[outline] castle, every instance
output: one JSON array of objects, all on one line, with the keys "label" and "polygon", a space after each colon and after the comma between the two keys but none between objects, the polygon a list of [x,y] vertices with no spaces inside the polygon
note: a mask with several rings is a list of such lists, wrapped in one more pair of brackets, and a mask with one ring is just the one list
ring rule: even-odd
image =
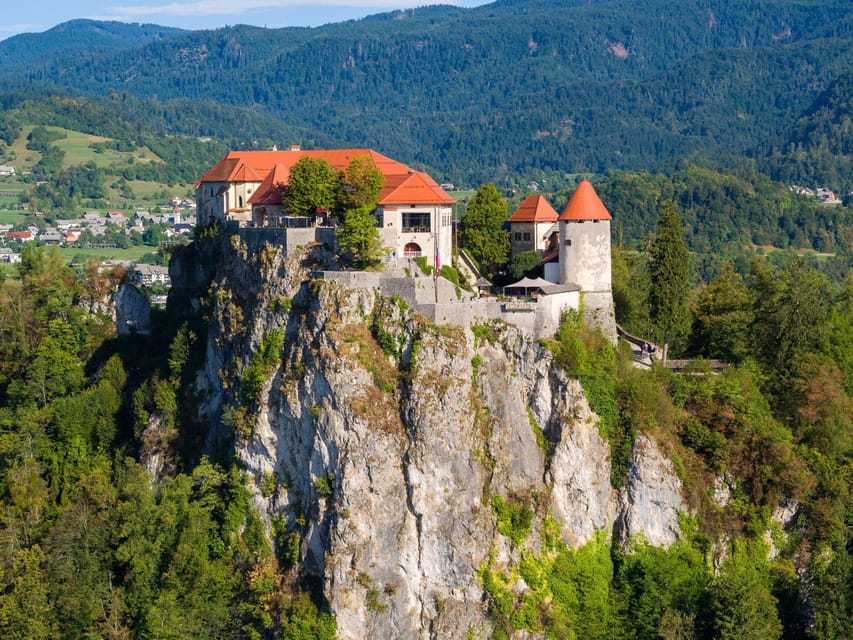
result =
[{"label": "castle", "polygon": [[599,325],[607,336],[615,342],[616,332],[611,288],[610,215],[589,182],[582,181],[559,216],[542,196],[529,196],[508,220],[513,253],[534,249],[543,254],[544,278],[533,280],[527,279],[504,288],[507,295],[521,294],[524,298],[475,298],[442,279],[433,280],[431,288],[417,278],[401,278],[391,273],[418,257],[425,256],[436,264],[453,264],[452,215],[454,200],[429,176],[370,149],[304,150],[296,146],[286,151],[231,151],[202,176],[196,184],[198,224],[205,225],[215,219],[232,224],[249,244],[272,240],[288,250],[315,240],[335,244],[335,221],[323,214],[309,219],[289,216],[282,203],[282,188],[286,186],[290,170],[303,157],[324,160],[341,172],[358,156],[368,156],[383,175],[384,183],[375,212],[381,243],[390,250],[386,273],[323,272],[322,277],[343,281],[350,286],[375,286],[402,296],[433,321],[465,325],[498,317],[540,336],[554,334],[564,308],[582,309],[586,321]]},{"label": "castle", "polygon": [[[222,221],[234,221],[244,228],[304,229],[317,227],[318,219],[295,218],[283,209],[282,189],[287,183],[291,168],[302,158],[323,159],[338,171],[344,171],[353,159],[366,156],[383,175],[384,183],[375,213],[381,242],[395,257],[410,258],[426,256],[432,260],[437,255],[441,264],[452,264],[452,213],[455,202],[428,174],[418,171],[369,149],[304,150],[296,146],[287,151],[231,151],[199,179],[196,185],[197,212],[199,224],[204,225],[215,219]],[[320,216],[320,226],[333,226],[333,222]]]}]

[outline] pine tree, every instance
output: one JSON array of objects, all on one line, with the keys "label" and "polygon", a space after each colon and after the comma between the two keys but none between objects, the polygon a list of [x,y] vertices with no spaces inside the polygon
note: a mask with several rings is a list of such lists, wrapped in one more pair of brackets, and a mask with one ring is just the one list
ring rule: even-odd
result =
[{"label": "pine tree", "polygon": [[688,271],[689,267],[689,254],[684,238],[681,219],[673,201],[667,201],[661,207],[657,223],[657,231],[650,252],[649,269],[650,283],[649,300],[651,321],[664,333],[664,361],[667,355],[668,346],[671,335],[685,332],[687,326],[688,316],[687,302],[689,291]]}]

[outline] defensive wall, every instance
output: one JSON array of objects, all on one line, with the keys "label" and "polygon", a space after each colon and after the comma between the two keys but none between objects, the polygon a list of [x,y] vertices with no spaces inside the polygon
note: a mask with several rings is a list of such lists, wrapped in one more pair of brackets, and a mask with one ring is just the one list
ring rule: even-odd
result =
[{"label": "defensive wall", "polygon": [[323,227],[319,226],[299,228],[247,227],[239,227],[235,222],[229,222],[226,231],[233,233],[237,233],[250,252],[257,252],[264,243],[283,248],[287,254],[291,254],[303,247],[313,243],[318,242],[334,246],[336,242],[336,232],[334,227]]},{"label": "defensive wall", "polygon": [[[565,308],[580,309],[582,295],[576,290],[523,299],[519,298],[476,297],[443,278],[424,274],[412,260],[398,260],[389,262],[387,272],[343,271],[316,271],[311,274],[313,278],[335,281],[349,289],[376,289],[388,297],[396,296],[405,301],[430,321],[439,324],[453,324],[469,329],[472,325],[493,320],[501,320],[514,325],[536,338],[553,336],[559,327],[561,313]],[[320,242],[334,247],[336,241],[334,227],[281,228],[240,227],[231,221],[226,226],[226,232],[238,234],[250,253],[257,253],[265,243],[282,248],[290,254],[314,242]],[[587,309],[587,294],[583,294],[585,315],[599,324],[608,336],[611,322],[615,337],[615,323],[612,312],[612,298],[599,301],[595,295],[591,306]],[[414,274],[405,276],[393,274],[404,272]]]},{"label": "defensive wall", "polygon": [[386,296],[398,296],[434,324],[453,324],[469,329],[472,325],[495,320],[502,320],[520,328],[536,338],[550,337],[555,334],[559,326],[561,314],[565,308],[579,308],[580,296],[579,291],[571,291],[528,299],[485,297],[475,298],[469,292],[459,289],[448,280],[425,275],[409,277],[394,277],[378,272],[314,271],[311,277],[336,282],[349,289],[376,289]]}]

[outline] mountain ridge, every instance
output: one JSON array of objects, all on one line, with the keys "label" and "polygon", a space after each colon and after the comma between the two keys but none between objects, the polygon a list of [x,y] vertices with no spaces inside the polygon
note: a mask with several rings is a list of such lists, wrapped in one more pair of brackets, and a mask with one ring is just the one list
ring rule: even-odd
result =
[{"label": "mountain ridge", "polygon": [[[0,67],[4,79],[30,83],[50,83],[83,95],[127,92],[145,100],[211,100],[247,110],[344,144],[377,148],[390,155],[441,169],[438,177],[461,183],[504,179],[512,175],[559,179],[569,173],[651,168],[693,152],[752,153],[779,140],[833,81],[853,67],[853,12],[848,3],[781,0],[771,3],[674,2],[670,0],[651,0],[640,14],[632,3],[618,0],[594,4],[556,0],[500,2],[470,9],[441,6],[382,14],[316,28],[267,29],[247,26],[181,33],[143,45],[59,60],[21,70]],[[228,120],[210,134],[229,139]]]},{"label": "mountain ridge", "polygon": [[91,55],[101,52],[132,48],[158,40],[186,33],[183,29],[158,25],[84,19],[76,19],[61,23],[41,33],[25,33],[12,36],[0,42],[0,70],[15,66],[26,68],[41,64],[59,54],[74,60],[83,55]]}]

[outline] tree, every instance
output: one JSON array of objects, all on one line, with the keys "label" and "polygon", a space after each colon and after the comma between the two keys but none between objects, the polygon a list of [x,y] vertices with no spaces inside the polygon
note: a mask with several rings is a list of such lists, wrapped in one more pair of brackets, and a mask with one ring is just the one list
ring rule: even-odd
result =
[{"label": "tree", "polygon": [[502,228],[507,216],[508,204],[500,195],[495,185],[490,183],[480,186],[470,202],[460,225],[460,243],[479,264],[481,268],[487,275],[494,276],[501,268],[507,264],[510,245],[509,233]]},{"label": "tree", "polygon": [[689,253],[684,239],[681,220],[676,207],[672,201],[667,201],[661,207],[657,223],[657,231],[650,250],[649,270],[650,280],[649,302],[651,321],[663,332],[664,350],[662,358],[666,359],[670,337],[673,333],[680,333],[684,331],[687,321],[687,301],[689,290],[688,274],[689,264]]},{"label": "tree", "polygon": [[789,263],[782,271],[776,272],[760,262],[753,263],[749,277],[750,288],[753,292],[753,303],[755,310],[755,320],[753,324],[753,337],[757,356],[779,381],[786,379],[796,366],[798,360],[808,353],[818,353],[823,350],[831,327],[830,312],[831,288],[825,276],[809,268],[801,258]]},{"label": "tree", "polygon": [[513,281],[517,281],[526,275],[532,273],[532,278],[541,275],[542,254],[536,250],[521,252],[513,256],[509,263],[507,271],[509,276]]},{"label": "tree", "polygon": [[382,247],[377,227],[377,221],[373,213],[376,207],[385,178],[368,155],[360,155],[351,161],[341,179],[341,202],[345,210],[343,222],[338,229],[338,240],[341,250],[355,266],[362,268],[374,266],[379,263],[382,257]]},{"label": "tree", "polygon": [[319,211],[330,212],[335,211],[339,208],[341,199],[341,173],[326,161],[322,159],[316,159],[305,156],[294,164],[290,171],[288,182],[283,194],[283,204],[290,214],[296,216],[316,216]]},{"label": "tree", "polygon": [[3,638],[11,640],[28,640],[60,638],[56,616],[49,598],[47,581],[42,567],[46,557],[38,544],[26,549],[18,550],[11,559],[8,569],[0,571],[0,632]]},{"label": "tree", "polygon": [[751,354],[750,332],[754,317],[750,293],[743,280],[734,270],[730,262],[721,275],[713,282],[699,292],[693,313],[693,321],[689,343],[689,349],[691,353],[711,358],[717,357],[732,362],[738,362]]},{"label": "tree", "polygon": [[742,549],[740,544],[736,544],[730,557],[723,563],[718,576],[711,587],[711,604],[713,612],[715,632],[714,637],[723,640],[773,640],[781,637],[782,628],[776,608],[777,600],[769,590],[766,579],[759,571],[754,560]]},{"label": "tree", "polygon": [[376,207],[380,193],[384,185],[384,177],[382,173],[375,165],[369,155],[364,154],[354,158],[349,164],[341,181],[342,185],[341,192],[341,203],[345,210],[360,208],[368,208],[372,211]]},{"label": "tree", "polygon": [[376,225],[377,221],[372,209],[367,207],[360,207],[346,211],[342,224],[338,228],[337,235],[340,249],[356,267],[363,268],[374,266],[380,262],[382,257],[382,247]]}]

